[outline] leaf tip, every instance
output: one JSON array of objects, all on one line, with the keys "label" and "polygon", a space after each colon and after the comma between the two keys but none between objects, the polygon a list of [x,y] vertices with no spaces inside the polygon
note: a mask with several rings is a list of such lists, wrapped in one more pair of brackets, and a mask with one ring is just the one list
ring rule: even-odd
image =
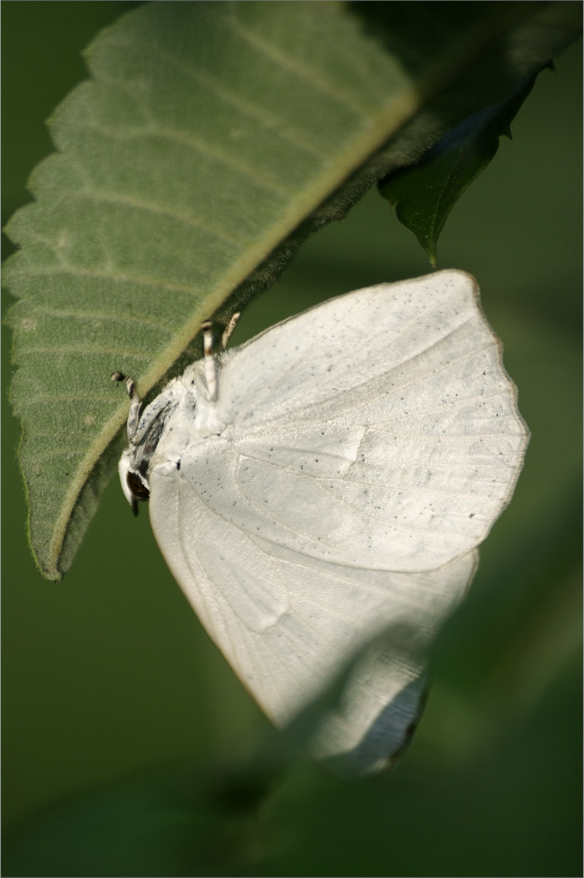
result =
[{"label": "leaf tip", "polygon": [[29,547],[37,569],[42,578],[50,582],[59,583],[63,580],[63,572],[59,570],[57,566],[49,563],[43,562],[31,539],[31,534],[29,529],[28,538]]}]

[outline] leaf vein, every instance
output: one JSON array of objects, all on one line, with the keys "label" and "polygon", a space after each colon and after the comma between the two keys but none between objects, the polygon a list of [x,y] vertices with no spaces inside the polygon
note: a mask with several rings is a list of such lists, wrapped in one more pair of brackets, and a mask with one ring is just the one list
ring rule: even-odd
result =
[{"label": "leaf vein", "polygon": [[256,168],[251,167],[246,163],[231,156],[215,144],[208,143],[200,137],[173,129],[157,125],[151,129],[136,129],[126,133],[122,131],[95,124],[79,124],[72,126],[80,130],[87,130],[96,131],[114,140],[123,141],[142,138],[155,137],[188,146],[204,155],[241,173],[258,185],[278,195],[291,198],[296,192],[262,173]]},{"label": "leaf vein", "polygon": [[[55,403],[69,403],[75,401],[92,402],[103,401],[111,404],[114,401],[111,395],[88,393],[89,394],[58,396],[49,394],[27,399],[26,401],[20,400],[17,406],[19,410],[30,407],[36,404]],[[39,435],[39,431],[35,430],[35,435]]]},{"label": "leaf vein", "polygon": [[147,353],[140,353],[123,348],[109,348],[98,346],[90,346],[88,343],[83,345],[78,345],[51,347],[20,348],[19,354],[48,354],[53,356],[56,354],[82,353],[91,354],[109,354],[117,356],[129,356],[148,361],[151,359],[152,355],[151,351]]},{"label": "leaf vein", "polygon": [[[239,111],[258,122],[266,129],[275,131],[281,139],[287,141],[302,150],[323,160],[328,158],[327,154],[313,141],[297,129],[255,103],[235,95],[224,88],[213,78],[180,62],[174,57],[162,51],[157,47],[147,42],[134,39],[133,45],[141,44],[146,52],[161,59],[190,78]],[[111,80],[114,84],[121,85],[118,80]],[[138,100],[136,96],[132,94],[133,99]]]},{"label": "leaf vein", "polygon": [[152,327],[163,333],[170,333],[163,324],[151,319],[129,315],[123,315],[101,312],[88,311],[84,312],[70,311],[62,309],[55,309],[35,307],[33,312],[27,315],[27,319],[33,318],[38,315],[42,315],[52,317],[71,319],[80,319],[84,321],[108,321],[114,323],[125,323],[133,325],[143,325]]},{"label": "leaf vein", "polygon": [[66,193],[65,197],[71,200],[82,200],[115,205],[126,205],[139,210],[143,210],[158,216],[167,216],[187,226],[202,230],[226,243],[242,248],[248,243],[244,240],[239,241],[228,233],[209,223],[191,215],[180,212],[175,208],[158,205],[136,197],[112,192],[80,191]]},{"label": "leaf vein", "polygon": [[191,295],[197,295],[190,286],[184,284],[170,283],[157,278],[151,278],[147,276],[131,275],[120,273],[113,274],[109,272],[94,269],[86,270],[71,266],[43,269],[34,269],[11,272],[11,277],[48,276],[57,276],[63,274],[67,276],[108,280],[114,283],[129,283],[144,286],[153,286],[171,292],[187,293]]},{"label": "leaf vein", "polygon": [[298,78],[312,86],[315,90],[319,91],[327,97],[342,105],[360,119],[367,120],[359,105],[354,102],[347,94],[321,78],[314,71],[300,64],[258,35],[242,25],[241,21],[232,14],[225,17],[229,22],[233,31],[243,38],[251,46],[279,67],[292,73]]}]

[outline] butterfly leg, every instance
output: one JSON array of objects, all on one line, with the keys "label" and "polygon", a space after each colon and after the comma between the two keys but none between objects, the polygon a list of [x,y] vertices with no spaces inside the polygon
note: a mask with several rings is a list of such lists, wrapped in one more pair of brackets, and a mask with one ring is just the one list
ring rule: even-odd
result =
[{"label": "butterfly leg", "polygon": [[213,350],[213,337],[211,329],[211,321],[207,320],[202,325],[204,357],[204,372],[209,401],[214,401],[217,397],[217,366]]},{"label": "butterfly leg", "polygon": [[232,316],[223,333],[221,342],[223,350],[225,349],[232,333],[238,321],[240,316],[240,312],[235,312]]},{"label": "butterfly leg", "polygon": [[131,444],[135,438],[137,433],[140,415],[141,399],[137,393],[133,379],[116,370],[111,376],[111,380],[115,382],[124,382],[131,402],[127,420],[127,432],[128,440]]}]

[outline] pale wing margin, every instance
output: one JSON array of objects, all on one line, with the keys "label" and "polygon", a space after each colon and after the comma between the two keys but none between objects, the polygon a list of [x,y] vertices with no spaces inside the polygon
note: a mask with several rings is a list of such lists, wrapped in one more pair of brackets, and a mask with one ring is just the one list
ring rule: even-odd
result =
[{"label": "pale wing margin", "polygon": [[528,435],[516,408],[515,389],[503,369],[498,345],[478,305],[474,280],[462,272],[442,272],[443,285],[430,284],[419,302],[411,282],[363,290],[335,300],[268,331],[229,359],[221,373],[218,409],[233,410],[233,422],[224,442],[192,446],[183,458],[189,473],[205,472],[203,501],[215,512],[250,533],[309,556],[342,565],[407,572],[434,569],[470,551],[483,540],[511,496],[521,465]]},{"label": "pale wing margin", "polygon": [[[347,661],[390,624],[397,630],[404,625],[413,633],[408,639],[410,654],[414,643],[422,649],[463,594],[474,569],[473,553],[439,570],[414,575],[341,567],[304,556],[252,535],[214,513],[199,497],[179,470],[154,470],[151,474],[150,516],[154,533],[167,562],[205,628],[262,708],[278,724],[285,724],[306,704],[325,690]],[[376,685],[370,678],[365,689],[378,695],[364,697],[371,703],[362,716],[367,728],[359,726],[359,718],[346,716],[336,720],[337,733],[331,739],[335,751],[354,748],[381,711],[422,670],[422,657],[416,667],[405,653],[393,672],[379,669]]]}]

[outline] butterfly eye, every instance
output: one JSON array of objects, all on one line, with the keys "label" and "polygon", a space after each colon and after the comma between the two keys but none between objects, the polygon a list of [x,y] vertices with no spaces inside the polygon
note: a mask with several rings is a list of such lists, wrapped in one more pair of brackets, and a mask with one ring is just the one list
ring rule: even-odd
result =
[{"label": "butterfly eye", "polygon": [[127,485],[134,500],[145,501],[149,500],[150,493],[149,489],[145,486],[135,473],[131,472],[128,472],[126,478]]}]

